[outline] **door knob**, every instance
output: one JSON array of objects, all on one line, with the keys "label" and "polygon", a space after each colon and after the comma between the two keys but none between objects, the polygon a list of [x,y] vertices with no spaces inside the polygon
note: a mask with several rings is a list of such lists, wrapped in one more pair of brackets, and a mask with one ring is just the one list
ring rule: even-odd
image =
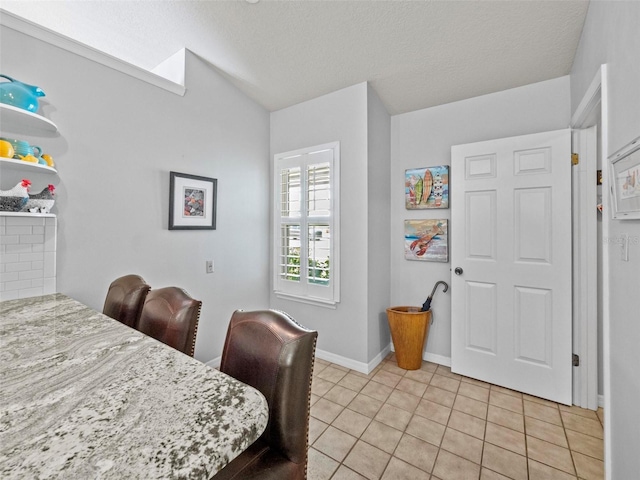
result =
[{"label": "door knob", "polygon": [[463,273],[463,269],[459,267],[456,267],[454,271],[455,274],[457,275],[461,275]]}]

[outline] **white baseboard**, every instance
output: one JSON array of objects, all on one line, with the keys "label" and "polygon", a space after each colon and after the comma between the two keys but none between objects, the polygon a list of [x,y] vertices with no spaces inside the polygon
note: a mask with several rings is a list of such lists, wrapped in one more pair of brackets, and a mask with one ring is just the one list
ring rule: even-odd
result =
[{"label": "white baseboard", "polygon": [[[368,375],[390,352],[390,347],[388,346],[371,361],[367,365],[367,363],[360,362],[338,355],[318,349],[316,349],[316,357],[330,362]],[[214,368],[219,368],[221,361],[221,356],[205,362],[205,365]]]},{"label": "white baseboard", "polygon": [[[391,351],[395,351],[392,342],[368,363],[361,362],[326,351],[316,349],[316,357],[321,359],[361,373],[368,374],[372,372],[375,368]],[[426,352],[423,355],[423,359],[427,361],[445,366],[451,366],[451,358],[440,355]],[[205,362],[205,365],[214,368],[219,368],[221,361],[221,356]]]},{"label": "white baseboard", "polygon": [[605,404],[604,397],[604,395],[598,395],[598,407],[600,407],[604,408]]},{"label": "white baseboard", "polygon": [[423,360],[449,367],[451,366],[451,358],[442,355],[430,353],[425,351],[423,355]]},{"label": "white baseboard", "polygon": [[[391,342],[384,350],[374,357],[369,363],[359,362],[352,359],[321,350],[317,349],[315,355],[319,358],[336,364],[368,375],[391,351],[395,351]],[[423,353],[423,360],[449,367],[451,364],[451,358],[444,356],[427,352]]]},{"label": "white baseboard", "polygon": [[361,362],[345,357],[318,349],[316,349],[316,357],[330,362],[356,371],[361,373],[368,374],[390,353],[390,346],[387,346],[384,350],[377,355],[368,363]]}]

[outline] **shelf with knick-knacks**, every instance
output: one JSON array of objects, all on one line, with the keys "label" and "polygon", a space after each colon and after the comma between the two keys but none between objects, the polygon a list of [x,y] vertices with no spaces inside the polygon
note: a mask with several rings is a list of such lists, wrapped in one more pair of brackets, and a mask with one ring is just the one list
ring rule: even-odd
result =
[{"label": "shelf with knick-knacks", "polygon": [[[34,185],[29,178],[36,180],[41,174],[50,175],[58,175],[52,157],[45,152],[31,140],[19,139],[24,135],[35,137],[50,137],[58,135],[58,128],[52,121],[37,113],[39,108],[38,97],[44,96],[44,92],[38,87],[25,84],[5,75],[0,76],[9,82],[0,82],[0,166],[4,185],[0,185],[0,216],[28,214],[48,215],[54,203],[54,185],[50,183],[40,191],[42,179]],[[28,192],[36,186],[38,192]],[[12,188],[7,189],[7,183],[11,184]]]},{"label": "shelf with knick-knacks", "polygon": [[37,172],[49,174],[57,174],[56,168],[45,165],[38,163],[33,163],[17,159],[2,157],[0,157],[0,169],[5,167],[12,170],[19,171],[26,173],[37,171]]},{"label": "shelf with knick-knacks", "polygon": [[[13,170],[19,170],[25,172],[34,171],[57,174],[52,158],[46,154],[42,155],[42,150],[38,146],[30,145],[27,141],[10,138],[8,135],[0,137],[0,166],[6,167]],[[48,119],[38,114],[0,102],[0,125],[5,129],[33,134],[45,134],[57,131],[57,126]],[[13,152],[13,156],[7,156]]]}]

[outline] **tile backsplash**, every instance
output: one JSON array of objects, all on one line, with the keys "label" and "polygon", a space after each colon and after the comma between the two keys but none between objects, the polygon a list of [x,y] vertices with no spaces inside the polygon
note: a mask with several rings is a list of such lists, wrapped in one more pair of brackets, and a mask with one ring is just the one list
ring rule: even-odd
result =
[{"label": "tile backsplash", "polygon": [[52,293],[56,293],[56,241],[57,219],[54,215],[43,216],[25,215],[21,216],[5,215],[0,215],[0,301]]}]

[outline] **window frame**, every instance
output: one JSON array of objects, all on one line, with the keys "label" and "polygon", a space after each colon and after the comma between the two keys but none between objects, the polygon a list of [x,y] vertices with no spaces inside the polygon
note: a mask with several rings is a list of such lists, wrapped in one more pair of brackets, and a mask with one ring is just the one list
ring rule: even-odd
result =
[{"label": "window frame", "polygon": [[[339,199],[340,185],[340,142],[331,142],[321,145],[275,154],[273,158],[273,167],[272,240],[272,290],[276,297],[335,309],[340,300],[340,203]],[[326,217],[311,216],[307,210],[307,167],[324,161],[317,162],[312,155],[328,151],[332,152],[332,157],[329,161],[330,180],[329,185],[330,215]],[[307,272],[309,257],[308,247],[309,225],[317,222],[328,223],[330,235],[329,255],[330,263],[328,285],[321,285],[308,281]],[[281,278],[281,256],[283,247],[281,231],[283,226],[299,223],[300,252],[300,282],[294,282]],[[282,217],[281,195],[282,191],[281,174],[283,169],[300,167],[300,185],[301,185],[299,222],[289,217]]]}]

